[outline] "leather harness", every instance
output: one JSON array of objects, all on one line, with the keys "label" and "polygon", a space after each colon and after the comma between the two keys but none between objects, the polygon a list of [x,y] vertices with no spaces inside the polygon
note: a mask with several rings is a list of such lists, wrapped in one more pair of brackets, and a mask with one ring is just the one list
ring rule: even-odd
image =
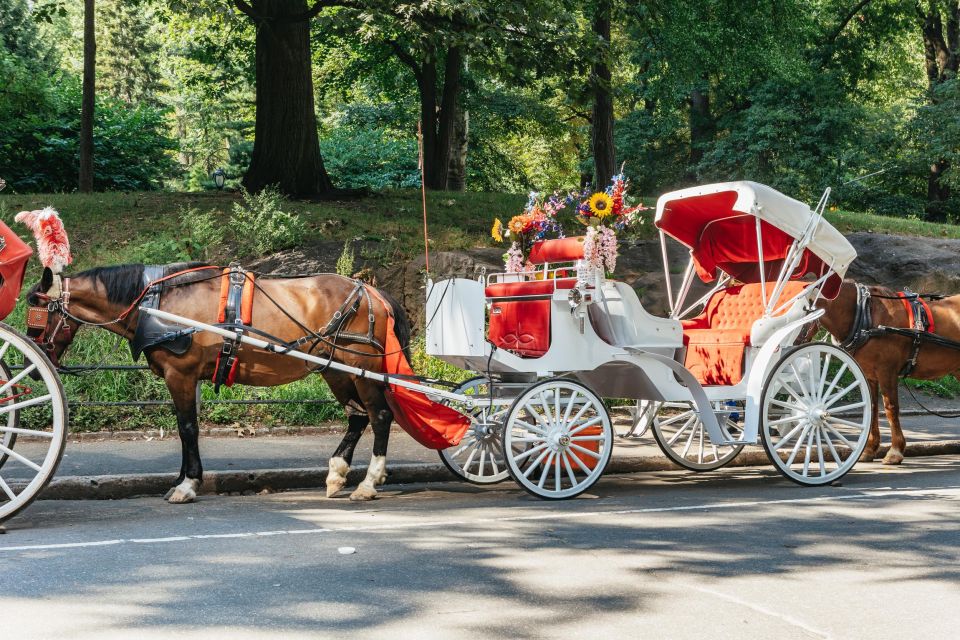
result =
[{"label": "leather harness", "polygon": [[928,304],[920,295],[907,289],[896,294],[907,312],[908,320],[906,329],[881,326],[874,327],[871,310],[871,294],[869,288],[861,283],[856,283],[857,291],[857,300],[853,324],[846,338],[839,345],[852,354],[860,348],[871,338],[892,333],[912,338],[912,350],[910,356],[898,374],[902,377],[909,376],[915,369],[921,346],[935,331],[933,316]]},{"label": "leather harness", "polygon": [[241,343],[240,339],[247,327],[251,326],[254,288],[254,275],[237,264],[232,264],[222,271],[220,301],[218,315],[218,324],[226,328],[234,329],[235,338],[224,338],[213,375],[214,389],[217,394],[222,385],[230,386],[234,384],[238,362],[238,354]]},{"label": "leather harness", "polygon": [[[177,355],[183,355],[192,346],[192,336],[196,329],[169,322],[148,314],[140,313],[138,319],[138,323],[133,336],[129,342],[132,357],[136,362],[142,353],[154,347],[162,347]],[[149,265],[144,267],[142,279],[145,292],[138,306],[154,309],[159,309],[163,284],[156,282],[164,276],[165,267],[161,265]]]}]

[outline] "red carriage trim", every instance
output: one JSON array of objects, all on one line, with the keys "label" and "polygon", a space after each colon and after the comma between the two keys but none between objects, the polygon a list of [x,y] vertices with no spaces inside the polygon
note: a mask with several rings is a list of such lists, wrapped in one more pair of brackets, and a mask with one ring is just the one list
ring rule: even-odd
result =
[{"label": "red carriage trim", "polygon": [[0,290],[0,320],[5,319],[12,311],[16,305],[22,286],[28,260],[34,251],[23,240],[6,225],[0,221],[0,240],[3,244],[0,250]]},{"label": "red carriage trim", "polygon": [[568,262],[584,259],[584,240],[582,236],[540,241],[534,244],[530,252],[529,261],[533,264]]},{"label": "red carriage trim", "polygon": [[[385,396],[394,416],[394,420],[412,437],[423,446],[436,450],[443,449],[459,444],[471,423],[469,417],[449,407],[430,400],[424,393],[390,384]],[[392,306],[372,287],[367,287],[368,291],[382,303],[387,310],[387,323],[384,344],[383,373],[414,376],[395,333]]]}]

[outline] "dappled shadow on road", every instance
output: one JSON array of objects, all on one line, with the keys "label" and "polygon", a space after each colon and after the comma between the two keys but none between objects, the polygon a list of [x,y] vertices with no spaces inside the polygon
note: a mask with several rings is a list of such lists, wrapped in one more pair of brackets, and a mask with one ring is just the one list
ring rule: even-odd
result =
[{"label": "dappled shadow on road", "polygon": [[[707,584],[724,578],[799,576],[814,569],[827,571],[884,568],[876,581],[929,580],[959,583],[960,520],[938,489],[953,488],[960,461],[944,457],[904,473],[884,471],[877,465],[847,478],[843,486],[811,490],[754,470],[729,470],[706,475],[654,474],[605,478],[586,498],[550,504],[525,496],[508,484],[492,490],[459,485],[390,489],[378,503],[357,506],[301,493],[246,498],[270,518],[237,520],[236,503],[210,498],[185,510],[155,510],[157,536],[270,531],[275,535],[126,544],[104,549],[47,550],[0,557],[0,572],[18,571],[22,578],[5,595],[117,607],[102,622],[119,628],[284,630],[288,631],[422,629],[496,637],[539,637],[545,628],[575,628],[603,617],[654,610],[664,596],[657,583],[691,576]],[[84,528],[97,521],[105,538],[121,534],[134,506],[121,500],[114,509],[101,508],[84,521],[84,502],[71,507],[71,526]],[[58,511],[40,509],[31,524],[39,528],[57,526],[42,519]],[[91,557],[81,575],[70,572],[79,553]],[[887,497],[864,499],[864,493],[883,493],[886,487],[897,487]],[[358,548],[355,555],[340,555],[336,549],[346,545]],[[53,588],[42,572],[63,576]]]}]

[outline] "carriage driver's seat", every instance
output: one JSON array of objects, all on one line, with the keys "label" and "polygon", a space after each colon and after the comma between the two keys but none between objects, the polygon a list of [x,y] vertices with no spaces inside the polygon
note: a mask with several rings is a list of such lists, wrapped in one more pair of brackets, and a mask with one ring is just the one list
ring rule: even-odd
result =
[{"label": "carriage driver's seat", "polygon": [[575,237],[537,242],[532,248],[528,260],[536,266],[545,265],[533,275],[543,279],[519,280],[524,275],[518,275],[518,281],[497,283],[486,287],[485,294],[491,303],[488,336],[489,341],[499,348],[508,350],[522,357],[537,358],[542,356],[548,351],[551,341],[551,300],[555,289],[573,289],[576,285],[576,277],[565,277],[573,272],[566,269],[555,270],[553,265],[574,262],[583,258],[583,239]]},{"label": "carriage driver's seat", "polygon": [[[755,321],[762,317],[764,309],[760,283],[755,283],[729,287],[716,292],[708,301],[702,313],[697,317],[682,321],[686,353],[684,365],[702,385],[735,385],[742,380],[745,347],[751,346],[751,330]],[[801,292],[810,283],[791,281],[785,285],[779,299],[781,303],[789,300]],[[774,282],[766,284],[767,296],[776,288]]]}]

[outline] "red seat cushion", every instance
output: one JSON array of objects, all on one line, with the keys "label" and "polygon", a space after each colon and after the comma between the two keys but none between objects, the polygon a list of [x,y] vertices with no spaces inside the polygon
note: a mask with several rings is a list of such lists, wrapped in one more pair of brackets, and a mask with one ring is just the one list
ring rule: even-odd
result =
[{"label": "red seat cushion", "polygon": [[[744,348],[750,344],[750,335],[753,323],[763,315],[764,308],[760,284],[747,284],[725,288],[715,293],[699,316],[682,322],[685,343],[687,347],[684,366],[704,385],[735,385],[742,379]],[[791,281],[787,283],[780,297],[781,304],[801,292],[808,283]],[[773,291],[775,283],[768,283],[766,287],[768,295]]]},{"label": "red seat cushion", "polygon": [[[523,357],[539,357],[545,354],[550,347],[551,323],[551,299],[555,289],[572,289],[576,284],[576,278],[529,280],[531,281],[498,283],[486,287],[485,294],[492,301],[487,338],[498,347],[509,350]],[[512,299],[521,296],[540,296],[541,299],[518,300]]]},{"label": "red seat cushion", "polygon": [[545,240],[535,243],[530,252],[529,261],[533,264],[568,262],[579,260],[584,257],[584,237],[570,237],[558,239]]}]

